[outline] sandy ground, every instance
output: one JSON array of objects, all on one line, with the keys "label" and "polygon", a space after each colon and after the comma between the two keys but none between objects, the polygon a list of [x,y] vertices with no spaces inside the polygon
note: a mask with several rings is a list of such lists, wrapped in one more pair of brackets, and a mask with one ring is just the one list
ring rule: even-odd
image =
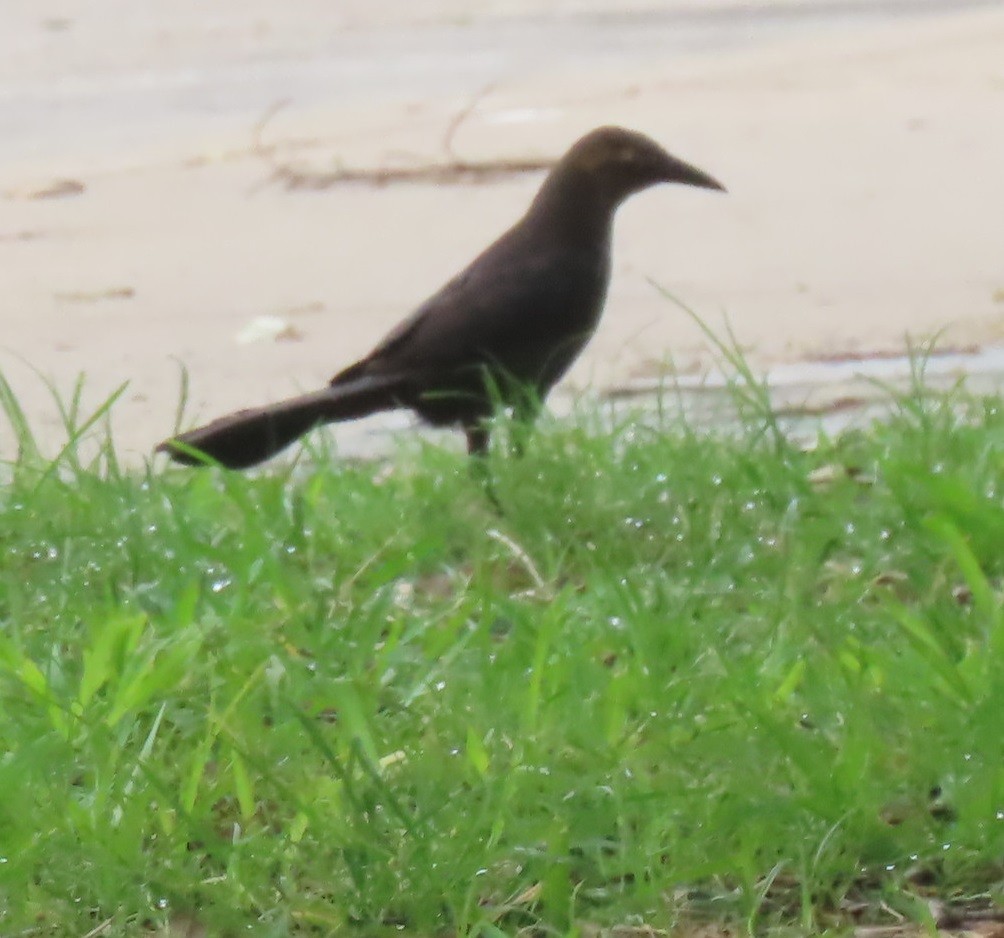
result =
[{"label": "sandy ground", "polygon": [[[965,349],[1004,343],[1004,4],[829,3],[829,15],[807,16],[801,3],[726,5],[570,3],[544,17],[537,2],[497,4],[470,18],[466,4],[370,4],[347,4],[325,19],[320,1],[131,4],[96,0],[85,19],[72,3],[10,1],[0,17],[0,294],[0,366],[49,450],[61,442],[60,420],[43,378],[66,396],[83,372],[85,410],[128,381],[112,415],[116,440],[137,461],[174,426],[182,365],[192,381],[187,424],[316,385],[357,356],[521,214],[540,181],[540,173],[504,173],[483,182],[331,184],[332,169],[392,170],[448,161],[551,159],[592,126],[613,122],[642,130],[727,183],[729,196],[665,187],[632,199],[618,217],[612,290],[600,332],[562,390],[615,386],[674,368],[693,374],[714,357],[696,327],[651,285],[654,279],[715,325],[725,314],[759,366],[904,349],[906,334]],[[256,151],[254,126],[279,99],[289,101],[265,126]],[[13,456],[12,438],[0,417],[0,460]]]}]

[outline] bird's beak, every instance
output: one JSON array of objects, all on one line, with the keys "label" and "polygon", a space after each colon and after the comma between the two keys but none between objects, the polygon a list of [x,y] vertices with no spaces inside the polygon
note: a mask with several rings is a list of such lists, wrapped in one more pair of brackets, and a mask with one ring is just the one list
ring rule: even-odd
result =
[{"label": "bird's beak", "polygon": [[726,188],[712,176],[685,162],[674,157],[670,156],[664,170],[662,177],[664,181],[726,192]]}]

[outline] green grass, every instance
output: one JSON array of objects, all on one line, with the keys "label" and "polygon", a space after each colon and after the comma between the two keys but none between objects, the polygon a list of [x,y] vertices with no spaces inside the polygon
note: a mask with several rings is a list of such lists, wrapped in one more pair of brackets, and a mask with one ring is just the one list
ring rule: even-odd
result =
[{"label": "green grass", "polygon": [[[850,922],[849,903],[863,903],[865,919],[887,921],[888,910],[924,922],[926,896],[1001,899],[1004,877],[1004,411],[1001,401],[919,395],[903,400],[888,421],[803,450],[787,443],[755,406],[738,437],[648,416],[543,424],[523,460],[492,457],[505,517],[495,516],[457,452],[408,443],[385,465],[346,463],[333,457],[248,477],[211,470],[124,472],[110,449],[83,465],[70,445],[54,463],[39,458],[9,388],[0,399],[23,444],[0,495],[0,934],[128,935],[197,921],[212,935],[357,934],[575,934],[575,927],[632,924],[664,928],[707,918],[758,931],[781,925],[810,933]],[[70,430],[88,421],[68,407]]]}]

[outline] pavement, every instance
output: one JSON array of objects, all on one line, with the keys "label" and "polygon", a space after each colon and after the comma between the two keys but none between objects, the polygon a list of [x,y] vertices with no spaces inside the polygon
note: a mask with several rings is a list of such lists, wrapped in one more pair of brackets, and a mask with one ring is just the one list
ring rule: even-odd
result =
[{"label": "pavement", "polygon": [[[93,0],[85,9],[69,0],[6,0],[0,20],[0,372],[11,384],[45,450],[56,452],[66,436],[52,390],[66,400],[84,375],[80,403],[85,413],[126,384],[110,413],[115,439],[126,461],[139,464],[175,423],[184,368],[190,385],[184,425],[318,385],[369,347],[520,215],[543,177],[520,164],[548,162],[595,125],[616,123],[643,131],[727,184],[728,196],[664,186],[631,199],[617,217],[613,282],[600,332],[554,397],[559,410],[586,388],[614,393],[682,375],[692,382],[715,367],[715,352],[702,332],[662,291],[671,293],[719,331],[726,320],[758,370],[819,366],[823,382],[833,361],[885,358],[932,337],[961,363],[1004,346],[1004,3],[957,0],[765,0],[759,3],[500,0],[475,13],[461,0],[418,2],[275,3],[271,0]],[[385,430],[409,423],[392,417],[334,431],[342,451],[371,451]],[[0,415],[0,461],[14,457],[13,437]],[[493,172],[460,172],[471,163]]]}]

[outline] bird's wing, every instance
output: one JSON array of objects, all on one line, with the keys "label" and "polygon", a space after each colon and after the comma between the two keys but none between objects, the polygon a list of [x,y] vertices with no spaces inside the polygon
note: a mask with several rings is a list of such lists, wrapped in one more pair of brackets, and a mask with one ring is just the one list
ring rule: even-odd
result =
[{"label": "bird's wing", "polygon": [[488,251],[396,326],[366,358],[334,377],[333,385],[367,374],[424,371],[448,371],[495,359],[518,374],[522,369],[509,357],[518,349],[520,359],[535,352],[547,356],[547,343],[560,344],[563,334],[591,330],[604,296],[607,272],[604,258],[577,251],[560,251],[549,245],[538,251],[505,250],[505,243],[494,246],[504,250]]},{"label": "bird's wing", "polygon": [[338,385],[356,379],[362,375],[375,371],[390,371],[390,365],[398,359],[401,351],[407,348],[411,336],[421,328],[422,323],[431,317],[436,319],[440,315],[436,311],[449,303],[448,298],[460,292],[460,283],[469,274],[466,270],[448,283],[413,312],[396,325],[377,345],[372,351],[361,360],[337,373],[330,381],[330,385]]}]

